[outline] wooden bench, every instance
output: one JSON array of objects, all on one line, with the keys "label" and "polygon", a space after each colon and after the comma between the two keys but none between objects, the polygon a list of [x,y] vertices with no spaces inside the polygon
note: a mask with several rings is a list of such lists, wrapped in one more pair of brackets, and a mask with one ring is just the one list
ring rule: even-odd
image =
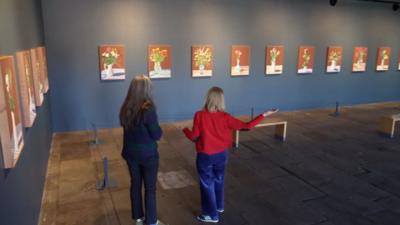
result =
[{"label": "wooden bench", "polygon": [[[279,138],[280,140],[285,141],[286,139],[287,125],[287,121],[286,121],[275,119],[266,118],[264,123],[263,121],[254,128],[253,129],[261,127],[274,126],[275,126],[275,137]],[[240,131],[241,130],[234,130],[233,133],[234,147],[237,148],[239,147]]]},{"label": "wooden bench", "polygon": [[382,117],[380,121],[380,124],[379,131],[384,134],[390,136],[388,137],[393,138],[394,137],[395,125],[396,122],[400,121],[400,114],[396,114],[398,115],[386,116]]}]

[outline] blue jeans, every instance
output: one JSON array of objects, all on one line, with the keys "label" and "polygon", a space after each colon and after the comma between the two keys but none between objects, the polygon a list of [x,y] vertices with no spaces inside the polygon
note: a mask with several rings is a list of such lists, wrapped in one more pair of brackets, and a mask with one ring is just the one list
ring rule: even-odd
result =
[{"label": "blue jeans", "polygon": [[217,209],[224,209],[224,177],[225,169],[228,157],[227,151],[223,151],[225,152],[209,155],[202,153],[197,154],[196,164],[198,173],[199,174],[201,197],[202,214],[211,216],[213,218],[218,218],[218,214]]},{"label": "blue jeans", "polygon": [[126,160],[129,168],[131,179],[131,187],[130,191],[131,201],[132,217],[134,220],[143,218],[144,214],[143,212],[142,199],[142,185],[144,182],[145,196],[145,219],[147,224],[154,224],[157,222],[156,201],[156,188],[157,176],[159,164],[159,156],[157,150],[145,152],[145,149],[141,155],[136,158],[127,158]]}]

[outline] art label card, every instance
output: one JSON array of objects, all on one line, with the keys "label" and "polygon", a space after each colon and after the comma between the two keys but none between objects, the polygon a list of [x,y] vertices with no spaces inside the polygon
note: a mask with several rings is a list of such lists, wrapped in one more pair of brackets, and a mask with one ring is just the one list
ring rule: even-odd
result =
[{"label": "art label card", "polygon": [[126,76],[125,57],[125,47],[122,45],[101,45],[99,48],[99,62],[101,74],[101,80],[124,80]]},{"label": "art label card", "polygon": [[15,69],[14,60],[12,56],[5,56],[0,58],[0,77],[1,81],[0,83],[1,87],[0,102],[0,117],[1,121],[0,124],[1,140],[4,165],[6,168],[10,168],[14,167],[24,146],[23,133],[23,127],[20,108]]},{"label": "art label card", "polygon": [[32,69],[30,51],[21,51],[16,53],[17,66],[18,70],[18,80],[20,91],[21,99],[22,115],[24,127],[32,127],[36,117],[36,111],[35,94],[33,78],[33,73]]},{"label": "art label card", "polygon": [[248,76],[250,73],[250,48],[249,46],[241,45],[234,45],[233,47],[232,45],[231,56],[231,76]]},{"label": "art label card", "polygon": [[353,58],[352,71],[355,72],[364,72],[366,71],[368,52],[368,48],[366,47],[355,47],[354,49]]},{"label": "art label card", "polygon": [[311,46],[300,46],[299,48],[298,59],[298,63],[297,70],[298,74],[311,74],[313,71],[314,60],[315,48]]},{"label": "art label card", "polygon": [[151,79],[162,78],[171,78],[172,56],[171,46],[165,45],[150,45],[148,48],[148,66],[149,76]]},{"label": "art label card", "polygon": [[213,68],[213,49],[211,45],[194,45],[196,46],[192,46],[192,77],[210,77],[212,76]]},{"label": "art label card", "polygon": [[379,48],[378,49],[377,59],[376,66],[376,70],[379,71],[388,71],[389,69],[391,52],[391,48],[387,47],[381,47]]},{"label": "art label card", "polygon": [[326,72],[329,73],[338,73],[341,71],[342,63],[342,59],[343,51],[342,47],[341,47],[331,46],[333,47],[328,47],[327,53]]},{"label": "art label card", "polygon": [[283,73],[284,57],[284,46],[267,46],[266,51],[266,66],[265,71],[266,75],[276,75],[281,74]]}]

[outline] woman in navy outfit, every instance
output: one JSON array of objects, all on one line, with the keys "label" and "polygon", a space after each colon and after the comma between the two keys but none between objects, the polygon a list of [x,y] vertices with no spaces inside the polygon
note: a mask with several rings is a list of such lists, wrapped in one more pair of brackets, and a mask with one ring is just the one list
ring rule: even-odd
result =
[{"label": "woman in navy outfit", "polygon": [[[162,137],[162,131],[159,125],[155,105],[152,98],[152,88],[151,81],[147,76],[141,75],[136,77],[131,83],[126,97],[120,111],[120,123],[123,128],[123,145],[122,156],[127,162],[129,169],[131,180],[131,185],[130,194],[131,198],[132,218],[136,221],[136,225],[143,225],[145,221],[149,225],[160,225],[164,224],[157,220],[156,199],[156,187],[157,175],[159,164],[159,158],[157,142]],[[142,186],[144,183],[145,195],[144,193],[145,210],[143,210],[142,199]]]}]

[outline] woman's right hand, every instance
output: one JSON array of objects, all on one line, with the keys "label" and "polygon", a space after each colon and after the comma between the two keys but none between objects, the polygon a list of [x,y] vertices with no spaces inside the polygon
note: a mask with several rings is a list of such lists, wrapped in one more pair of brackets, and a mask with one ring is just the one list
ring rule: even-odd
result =
[{"label": "woman's right hand", "polygon": [[274,114],[280,110],[278,109],[272,109],[270,110],[269,110],[263,113],[263,116],[266,117],[271,115]]}]

